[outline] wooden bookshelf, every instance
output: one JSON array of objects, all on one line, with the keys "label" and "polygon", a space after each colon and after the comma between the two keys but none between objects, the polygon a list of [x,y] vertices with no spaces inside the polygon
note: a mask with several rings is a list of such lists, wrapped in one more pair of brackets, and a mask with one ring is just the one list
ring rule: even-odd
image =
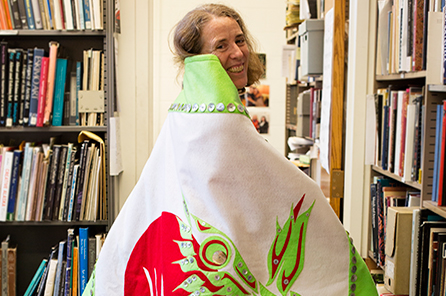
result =
[{"label": "wooden bookshelf", "polygon": [[446,206],[438,206],[436,202],[427,200],[426,200],[422,202],[422,207],[428,209],[433,212],[437,214],[442,217],[446,218]]},{"label": "wooden bookshelf", "polygon": [[386,75],[376,75],[376,81],[392,81],[397,80],[414,79],[425,78],[426,76],[426,71],[420,71],[416,72],[406,72],[394,74]]},{"label": "wooden bookshelf", "polygon": [[406,185],[421,191],[422,189],[422,184],[412,181],[405,181],[402,177],[387,170],[384,170],[378,166],[373,165],[372,168],[372,170],[381,175],[388,177],[392,179],[400,182]]}]

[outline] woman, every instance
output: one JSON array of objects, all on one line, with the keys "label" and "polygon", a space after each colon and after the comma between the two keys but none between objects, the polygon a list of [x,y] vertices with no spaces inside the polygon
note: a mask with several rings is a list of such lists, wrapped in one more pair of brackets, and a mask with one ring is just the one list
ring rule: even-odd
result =
[{"label": "woman", "polygon": [[174,34],[174,50],[177,60],[184,70],[183,89],[169,110],[169,114],[139,181],[122,209],[107,238],[96,266],[95,281],[91,279],[86,293],[94,292],[98,295],[342,295],[376,295],[373,283],[363,261],[356,253],[342,226],[316,184],[267,143],[256,131],[238,95],[239,91],[257,81],[262,71],[252,47],[252,41],[239,14],[227,6],[211,4],[201,6],[188,13],[178,24]]}]

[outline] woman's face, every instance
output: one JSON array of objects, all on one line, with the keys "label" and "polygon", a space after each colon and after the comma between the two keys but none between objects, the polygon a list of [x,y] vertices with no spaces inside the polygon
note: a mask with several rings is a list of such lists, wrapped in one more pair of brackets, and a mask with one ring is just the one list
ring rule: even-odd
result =
[{"label": "woman's face", "polygon": [[203,27],[202,36],[201,35],[203,45],[201,54],[213,54],[218,57],[223,67],[227,72],[233,82],[238,89],[245,87],[248,81],[247,74],[248,68],[249,52],[244,35],[238,24],[233,18],[227,17],[218,17],[212,19]]}]

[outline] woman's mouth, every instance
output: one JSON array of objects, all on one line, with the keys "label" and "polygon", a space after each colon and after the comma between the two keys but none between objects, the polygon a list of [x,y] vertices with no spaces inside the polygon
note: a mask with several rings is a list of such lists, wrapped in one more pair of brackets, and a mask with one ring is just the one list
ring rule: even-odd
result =
[{"label": "woman's mouth", "polygon": [[231,73],[239,73],[243,71],[244,69],[244,65],[238,65],[240,66],[235,66],[228,69],[227,71]]}]

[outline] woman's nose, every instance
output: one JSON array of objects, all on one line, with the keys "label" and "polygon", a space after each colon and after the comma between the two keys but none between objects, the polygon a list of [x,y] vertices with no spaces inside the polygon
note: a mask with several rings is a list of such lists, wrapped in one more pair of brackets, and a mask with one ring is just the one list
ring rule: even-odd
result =
[{"label": "woman's nose", "polygon": [[231,49],[230,57],[235,59],[240,58],[243,56],[243,53],[240,47],[239,47],[236,43],[232,44],[230,51]]}]

